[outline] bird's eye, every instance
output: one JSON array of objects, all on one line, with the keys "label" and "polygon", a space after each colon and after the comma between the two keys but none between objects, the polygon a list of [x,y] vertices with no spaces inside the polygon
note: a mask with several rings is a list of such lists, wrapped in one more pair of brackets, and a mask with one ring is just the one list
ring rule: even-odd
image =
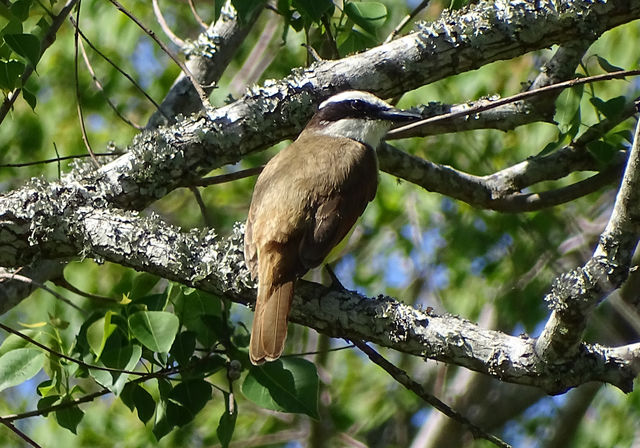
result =
[{"label": "bird's eye", "polygon": [[363,101],[357,99],[351,101],[351,108],[355,110],[359,110],[362,109],[364,104]]}]

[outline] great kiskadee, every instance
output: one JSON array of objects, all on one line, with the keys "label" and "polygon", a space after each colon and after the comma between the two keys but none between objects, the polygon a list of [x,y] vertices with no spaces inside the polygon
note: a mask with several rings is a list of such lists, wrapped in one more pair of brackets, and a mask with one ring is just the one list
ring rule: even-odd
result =
[{"label": "great kiskadee", "polygon": [[295,141],[268,162],[256,182],[245,230],[245,259],[253,278],[258,278],[258,291],[250,344],[250,359],[254,365],[279,358],[283,350],[287,332],[288,316],[294,292],[294,282],[310,269],[319,265],[334,247],[344,238],[375,195],[378,181],[378,169],[375,149],[394,122],[420,119],[418,115],[397,109],[369,93],[358,91],[346,91],[333,96],[321,103],[318,110]]}]

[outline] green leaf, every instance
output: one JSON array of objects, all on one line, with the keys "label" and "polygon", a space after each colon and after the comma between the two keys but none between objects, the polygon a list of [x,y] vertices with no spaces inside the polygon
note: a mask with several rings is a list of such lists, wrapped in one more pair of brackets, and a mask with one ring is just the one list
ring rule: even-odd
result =
[{"label": "green leaf", "polygon": [[241,23],[246,23],[250,21],[254,13],[255,13],[262,7],[266,0],[232,0],[231,3],[238,13],[238,16]]},{"label": "green leaf", "polygon": [[334,6],[332,0],[293,0],[292,5],[302,16],[306,24],[309,24],[313,22],[319,22],[323,15],[329,12],[332,7]]},{"label": "green leaf", "polygon": [[18,61],[12,60],[10,61],[0,61],[0,88],[6,90],[11,90],[21,85],[20,78],[23,73],[26,65]]},{"label": "green leaf", "polygon": [[[40,399],[37,404],[37,409],[40,411],[44,410],[49,408],[55,404],[60,400],[61,396],[59,395],[50,395],[52,396],[47,396]],[[44,417],[48,416],[48,412],[46,412],[42,414]]]},{"label": "green leaf", "polygon": [[580,115],[580,104],[583,92],[583,86],[576,86],[569,89],[565,89],[558,97],[556,101],[556,112],[554,119],[558,124],[558,128],[561,133],[569,133],[572,128],[574,128],[577,120],[579,123]]},{"label": "green leaf", "polygon": [[137,411],[139,419],[144,423],[150,420],[154,413],[155,412],[156,404],[152,396],[147,390],[140,386],[138,386],[133,393],[133,398]]},{"label": "green leaf", "polygon": [[590,153],[593,154],[597,161],[605,165],[609,164],[618,150],[616,147],[606,142],[599,140],[593,141],[587,144],[587,148]]},{"label": "green leaf", "polygon": [[131,315],[128,320],[131,331],[136,338],[146,347],[153,352],[160,352],[165,353],[169,351],[173,343],[179,327],[179,321],[177,317],[171,313],[160,311],[140,311]]},{"label": "green leaf", "polygon": [[24,58],[35,68],[40,57],[40,41],[35,35],[26,33],[21,33],[19,34],[8,34],[4,35],[4,39],[8,46],[16,53]]},{"label": "green leaf", "polygon": [[[32,348],[30,342],[19,336],[15,334],[9,334],[4,340],[0,346],[0,356],[1,356],[10,351],[28,346]],[[29,329],[25,330],[21,330],[21,333],[32,338],[33,338],[41,332],[38,330],[32,330]]]},{"label": "green leaf", "polygon": [[86,336],[89,345],[91,349],[96,356],[96,361],[98,361],[104,348],[106,342],[109,337],[118,326],[112,323],[111,322],[111,318],[114,313],[111,311],[107,311],[105,316],[95,321],[88,327]]},{"label": "green leaf", "polygon": [[[220,418],[216,432],[219,440],[223,448],[228,448],[232,438],[237,418],[237,405],[234,399],[231,408],[229,398],[229,394],[225,392],[224,394],[225,404],[225,409]],[[233,412],[229,412],[232,407]]]},{"label": "green leaf", "polygon": [[84,415],[84,412],[76,405],[71,407],[65,408],[55,411],[56,420],[58,421],[59,425],[67,429],[73,433],[73,434],[77,434],[77,427]]},{"label": "green leaf", "polygon": [[[133,370],[142,355],[142,350],[140,345],[129,345],[108,349],[103,350],[101,362],[95,363],[100,366],[123,370]],[[108,388],[117,395],[121,393],[130,374],[105,371],[104,370],[90,369],[91,376],[100,384]]]},{"label": "green leaf", "polygon": [[211,384],[201,379],[191,380],[180,383],[173,388],[169,394],[167,408],[167,416],[169,424],[178,426],[182,426],[190,422],[211,398]]},{"label": "green leaf", "polygon": [[134,277],[132,284],[131,290],[129,295],[134,301],[148,294],[157,283],[159,282],[160,278],[154,275],[147,273],[140,273]]},{"label": "green leaf", "polygon": [[612,65],[604,58],[600,56],[596,55],[597,60],[601,68],[607,72],[610,73],[618,71],[623,71],[624,69],[620,67]]},{"label": "green leaf", "polygon": [[203,321],[203,316],[221,316],[221,306],[220,299],[215,296],[196,290],[181,288],[172,301],[174,304],[175,313],[179,318],[181,322],[187,329],[196,333],[197,340],[206,346],[213,346],[218,339],[218,336],[214,328]]},{"label": "green leaf", "polygon": [[370,34],[366,34],[357,30],[353,29],[348,32],[346,37],[339,45],[339,51],[341,55],[345,55],[357,52],[367,48],[375,46],[378,42]]},{"label": "green leaf", "polygon": [[19,20],[24,22],[29,16],[29,11],[31,7],[32,0],[17,0],[10,6],[10,10],[13,15]]},{"label": "green leaf", "polygon": [[183,366],[187,364],[194,352],[196,344],[196,333],[191,331],[186,331],[179,334],[176,338],[170,350],[170,354],[174,357],[179,364]]},{"label": "green leaf", "polygon": [[345,14],[356,24],[365,30],[374,35],[378,29],[384,25],[388,16],[388,12],[386,7],[384,4],[377,2],[350,2],[345,4],[344,9]]},{"label": "green leaf", "polygon": [[606,102],[599,98],[595,97],[590,98],[590,101],[594,106],[599,111],[608,118],[615,118],[620,115],[626,103],[626,99],[623,95],[609,99]]},{"label": "green leaf", "polygon": [[289,358],[267,363],[260,366],[253,366],[249,371],[242,385],[242,391],[247,398],[260,406],[269,409],[293,413],[303,413],[318,419],[318,379],[316,367],[313,363],[299,358]]},{"label": "green leaf", "polygon": [[34,111],[37,104],[37,99],[35,95],[32,92],[25,88],[22,89],[22,94],[23,98],[31,108]]},{"label": "green leaf", "polygon": [[8,352],[0,357],[0,391],[24,382],[36,375],[43,367],[45,356],[41,350],[33,348],[19,348]]}]

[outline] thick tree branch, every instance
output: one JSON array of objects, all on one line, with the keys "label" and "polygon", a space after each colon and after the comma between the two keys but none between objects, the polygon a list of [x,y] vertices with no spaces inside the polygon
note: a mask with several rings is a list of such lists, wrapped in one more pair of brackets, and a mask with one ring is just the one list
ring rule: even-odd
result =
[{"label": "thick tree branch", "polygon": [[610,293],[621,286],[628,276],[632,258],[640,236],[640,212],[637,207],[640,202],[640,120],[637,125],[633,144],[611,217],[590,260],[583,266],[556,279],[550,292],[546,298],[553,311],[545,327],[536,344],[536,351],[541,358],[548,362],[555,362],[573,354],[579,350],[588,317],[594,307]]},{"label": "thick tree branch", "polygon": [[[291,321],[311,327],[332,337],[366,340],[407,353],[460,365],[509,382],[536,386],[550,393],[557,393],[588,381],[608,382],[628,392],[640,368],[640,344],[614,348],[581,345],[578,351],[562,358],[562,362],[546,363],[535,352],[535,340],[527,337],[515,337],[496,331],[484,330],[472,323],[457,317],[428,314],[387,297],[368,298],[346,291],[335,291],[315,283],[299,281],[291,314]],[[255,299],[255,293],[243,260],[243,235],[239,225],[229,239],[218,239],[211,233],[203,235],[198,232],[183,233],[154,216],[143,218],[132,212],[105,211],[83,206],[77,213],[68,216],[68,222],[57,221],[59,227],[66,227],[66,232],[50,232],[44,226],[43,233],[48,237],[39,244],[46,255],[51,250],[75,253],[83,250],[97,257],[174,280],[227,297],[238,303],[249,304]],[[26,234],[20,237],[24,240],[38,236]]]},{"label": "thick tree branch", "polygon": [[[228,0],[221,10],[219,19],[203,32],[193,42],[189,42],[182,48],[187,57],[185,64],[203,88],[208,95],[213,89],[259,16],[259,11],[252,16],[246,23],[240,23],[237,12]],[[151,129],[167,124],[166,117],[171,117],[170,123],[174,123],[179,115],[189,115],[201,109],[201,103],[197,92],[185,74],[181,73],[175,81],[167,95],[160,106],[160,110],[155,112],[149,120],[146,128]]]}]

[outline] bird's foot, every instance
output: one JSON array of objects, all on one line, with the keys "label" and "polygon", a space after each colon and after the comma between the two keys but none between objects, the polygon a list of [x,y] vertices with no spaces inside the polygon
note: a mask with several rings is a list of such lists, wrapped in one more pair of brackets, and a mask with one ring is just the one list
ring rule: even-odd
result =
[{"label": "bird's foot", "polygon": [[348,291],[340,281],[333,270],[329,264],[325,264],[324,267],[329,276],[331,280],[331,285],[329,286],[333,289],[336,289],[342,291]]}]

